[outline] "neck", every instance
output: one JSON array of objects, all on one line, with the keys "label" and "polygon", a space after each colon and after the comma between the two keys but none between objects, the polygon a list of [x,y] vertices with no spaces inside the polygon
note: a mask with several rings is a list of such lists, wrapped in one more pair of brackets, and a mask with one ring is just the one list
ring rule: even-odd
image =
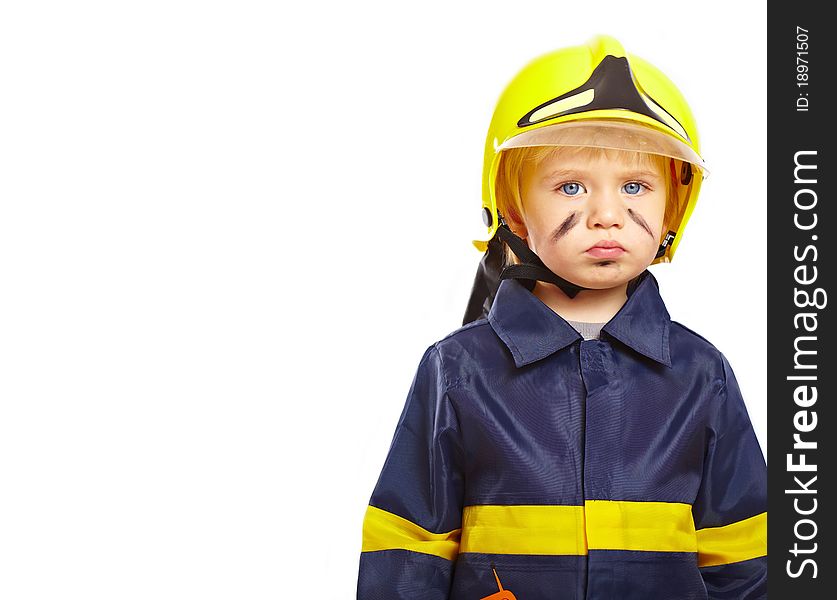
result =
[{"label": "neck", "polygon": [[553,284],[537,281],[533,294],[560,316],[567,320],[587,322],[607,322],[617,313],[627,300],[627,283],[611,288],[603,289],[581,290],[573,299],[566,295],[560,288]]}]

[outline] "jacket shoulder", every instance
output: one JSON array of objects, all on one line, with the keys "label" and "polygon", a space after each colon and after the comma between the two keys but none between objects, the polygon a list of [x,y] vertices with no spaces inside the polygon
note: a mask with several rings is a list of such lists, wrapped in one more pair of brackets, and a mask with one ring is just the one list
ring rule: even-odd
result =
[{"label": "jacket shoulder", "polygon": [[670,332],[670,347],[673,358],[677,355],[691,359],[700,358],[705,360],[704,364],[713,364],[718,377],[723,378],[724,370],[723,366],[724,358],[722,352],[705,337],[679,322],[672,320]]},{"label": "jacket shoulder", "polygon": [[717,348],[707,339],[692,329],[679,322],[673,320],[671,321],[672,329],[672,335],[676,332],[682,336],[683,336],[684,340],[689,342],[704,346],[708,349],[712,349],[717,351]]},{"label": "jacket shoulder", "polygon": [[671,338],[677,337],[677,341],[681,343],[692,344],[700,347],[707,351],[714,352],[720,352],[714,344],[701,335],[696,331],[676,321],[671,321]]},{"label": "jacket shoulder", "polygon": [[438,352],[445,371],[452,387],[463,384],[470,380],[475,372],[489,370],[503,362],[505,346],[496,334],[487,319],[483,317],[456,329],[442,338],[433,345]]},{"label": "jacket shoulder", "polygon": [[488,320],[484,317],[483,317],[462,326],[446,335],[435,344],[442,345],[451,340],[461,341],[469,336],[480,335],[480,331],[471,332],[474,330],[484,329],[484,325],[490,327]]}]

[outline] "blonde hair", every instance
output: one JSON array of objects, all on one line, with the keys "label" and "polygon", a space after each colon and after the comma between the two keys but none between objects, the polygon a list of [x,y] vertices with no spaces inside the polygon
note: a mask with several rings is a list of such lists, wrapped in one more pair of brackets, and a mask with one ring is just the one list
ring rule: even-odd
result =
[{"label": "blonde hair", "polygon": [[[682,211],[680,196],[677,182],[668,174],[670,158],[664,156],[648,153],[591,147],[545,146],[515,147],[502,151],[499,161],[496,183],[496,199],[498,212],[508,221],[522,222],[524,213],[521,192],[524,169],[535,169],[545,160],[558,156],[594,159],[603,156],[609,160],[624,160],[640,166],[649,166],[661,172],[666,183],[666,207],[664,215],[664,225],[669,226],[678,221]],[[518,264],[519,260],[505,243],[505,264]],[[675,172],[679,172],[679,160],[677,166]]]}]

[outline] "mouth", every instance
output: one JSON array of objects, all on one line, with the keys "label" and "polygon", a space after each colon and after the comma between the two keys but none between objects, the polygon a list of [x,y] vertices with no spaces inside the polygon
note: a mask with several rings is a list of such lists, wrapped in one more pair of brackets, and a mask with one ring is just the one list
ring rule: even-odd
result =
[{"label": "mouth", "polygon": [[627,251],[617,242],[608,240],[602,240],[587,250],[586,253],[597,258],[612,258],[620,256]]}]

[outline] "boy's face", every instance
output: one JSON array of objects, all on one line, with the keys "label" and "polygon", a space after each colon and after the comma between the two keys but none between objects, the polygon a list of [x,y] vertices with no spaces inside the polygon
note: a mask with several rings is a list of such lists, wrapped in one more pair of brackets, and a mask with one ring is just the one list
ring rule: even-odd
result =
[{"label": "boy's face", "polygon": [[[537,166],[524,168],[521,180],[521,194],[524,212],[522,224],[518,224],[517,231],[549,269],[572,282],[593,289],[606,289],[624,285],[643,271],[654,259],[660,244],[667,197],[664,161],[644,155],[648,160],[637,160],[638,155],[609,150],[605,152],[561,152],[544,160]],[[596,248],[601,242],[615,242],[622,248]]]}]

